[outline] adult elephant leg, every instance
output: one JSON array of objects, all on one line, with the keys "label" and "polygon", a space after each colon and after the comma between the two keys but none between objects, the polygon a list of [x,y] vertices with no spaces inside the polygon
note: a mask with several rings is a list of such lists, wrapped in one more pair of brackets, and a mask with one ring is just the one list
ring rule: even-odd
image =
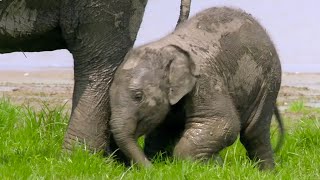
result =
[{"label": "adult elephant leg", "polygon": [[106,0],[86,1],[79,1],[67,0],[62,3],[61,25],[63,34],[68,44],[68,48],[73,55],[74,59],[74,79],[75,81],[71,116],[68,128],[65,136],[64,147],[67,149],[71,149],[74,143],[78,141],[83,142],[92,150],[104,150],[109,148],[108,144],[109,130],[108,132],[109,106],[109,99],[108,94],[109,86],[116,68],[122,62],[123,58],[129,49],[133,44],[143,16],[146,1],[136,0],[129,1],[125,0],[111,1]]}]

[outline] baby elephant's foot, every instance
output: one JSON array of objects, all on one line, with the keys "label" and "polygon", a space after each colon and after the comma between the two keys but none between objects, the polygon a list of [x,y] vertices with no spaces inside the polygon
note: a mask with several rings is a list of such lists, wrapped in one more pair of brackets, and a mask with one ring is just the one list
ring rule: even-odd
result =
[{"label": "baby elephant's foot", "polygon": [[216,151],[216,152],[220,151],[218,149],[214,149],[211,147],[202,147],[195,145],[190,144],[192,143],[182,143],[180,140],[180,145],[176,146],[173,153],[174,157],[179,158],[177,159],[193,160],[200,161],[206,164],[207,163],[214,163],[218,165],[223,165],[223,160],[221,156],[217,153],[213,152]]}]

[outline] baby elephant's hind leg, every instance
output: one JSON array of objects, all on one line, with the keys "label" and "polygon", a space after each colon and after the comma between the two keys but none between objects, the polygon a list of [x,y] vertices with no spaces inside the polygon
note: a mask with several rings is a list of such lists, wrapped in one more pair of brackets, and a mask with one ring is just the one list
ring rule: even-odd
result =
[{"label": "baby elephant's hind leg", "polygon": [[255,161],[259,161],[259,168],[263,170],[268,169],[274,169],[274,164],[273,153],[271,144],[270,139],[270,125],[274,107],[275,101],[267,98],[260,101],[260,102],[252,116],[249,120],[248,125],[241,130],[240,137],[241,142],[245,147],[247,151],[249,158]]}]

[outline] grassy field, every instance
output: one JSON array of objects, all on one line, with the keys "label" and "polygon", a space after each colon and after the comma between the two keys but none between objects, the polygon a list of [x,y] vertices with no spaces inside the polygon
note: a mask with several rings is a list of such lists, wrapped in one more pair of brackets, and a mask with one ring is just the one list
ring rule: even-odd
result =
[{"label": "grassy field", "polygon": [[[297,121],[285,117],[286,132],[285,143],[282,149],[275,155],[276,163],[276,170],[269,172],[264,172],[258,171],[254,164],[245,155],[245,151],[239,141],[221,153],[224,161],[223,165],[216,165],[212,163],[204,164],[194,162],[171,160],[155,160],[153,169],[139,169],[135,167],[127,168],[122,165],[115,162],[109,157],[103,157],[99,154],[91,154],[82,148],[77,148],[70,154],[65,153],[61,149],[64,133],[67,126],[68,114],[63,106],[52,108],[44,104],[42,110],[38,111],[26,106],[18,106],[14,105],[5,99],[0,99],[0,179],[171,179],[270,179],[320,179],[320,109],[312,109],[306,108],[302,102],[295,102],[289,108],[288,112],[295,117],[299,117]],[[274,145],[277,137],[277,132],[275,127],[272,131]]]}]

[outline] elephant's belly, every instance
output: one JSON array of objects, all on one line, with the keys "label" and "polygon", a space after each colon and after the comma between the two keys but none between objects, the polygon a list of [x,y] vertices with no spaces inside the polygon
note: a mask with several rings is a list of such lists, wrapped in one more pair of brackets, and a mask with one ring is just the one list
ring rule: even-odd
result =
[{"label": "elephant's belly", "polygon": [[52,50],[66,48],[65,44],[62,37],[60,28],[58,28],[59,23],[59,19],[60,9],[59,1],[29,1],[23,0],[21,1],[15,0],[7,2],[3,2],[0,6],[0,53],[3,53],[17,51],[35,51]]},{"label": "elephant's belly", "polygon": [[7,53],[17,51],[37,52],[40,51],[47,51],[59,49],[65,49],[67,48],[65,40],[63,39],[59,28],[56,28],[51,31],[47,32],[43,34],[35,34],[27,36],[28,35],[18,38],[13,38],[13,37],[0,34],[0,53]]},{"label": "elephant's belly", "polygon": [[248,121],[250,117],[255,110],[266,94],[266,89],[264,84],[262,83],[257,83],[257,85],[250,88],[250,91],[248,91],[249,88],[243,86],[237,89],[235,89],[235,95],[233,92],[233,101],[239,114],[241,123],[242,124]]}]

